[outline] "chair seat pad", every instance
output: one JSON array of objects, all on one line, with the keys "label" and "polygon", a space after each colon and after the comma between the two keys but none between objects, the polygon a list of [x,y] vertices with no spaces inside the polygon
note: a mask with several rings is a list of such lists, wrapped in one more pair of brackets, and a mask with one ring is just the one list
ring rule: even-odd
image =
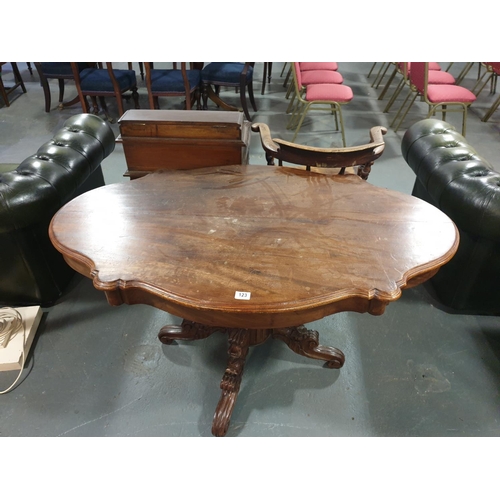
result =
[{"label": "chair seat pad", "polygon": [[347,85],[331,84],[316,84],[307,86],[305,98],[308,101],[324,101],[349,102],[353,97],[353,93],[351,88]]},{"label": "chair seat pad", "polygon": [[428,85],[427,90],[427,96],[429,101],[433,103],[459,102],[471,103],[475,101],[476,97],[473,92],[464,87],[453,85]]},{"label": "chair seat pad", "polygon": [[[155,69],[151,69],[151,90],[154,92],[164,92],[185,93],[184,81],[181,70],[171,69],[167,70]],[[201,70],[187,70],[186,72],[188,79],[191,92],[201,84]]]},{"label": "chair seat pad", "polygon": [[428,75],[428,84],[434,84],[441,85],[445,84],[447,85],[451,85],[455,84],[455,79],[452,74],[444,71],[429,70]]},{"label": "chair seat pad", "polygon": [[343,83],[343,79],[342,75],[338,72],[334,71],[322,70],[312,70],[308,71],[301,72],[301,83],[306,86],[312,84],[330,83],[331,84],[339,84]]},{"label": "chair seat pad", "polygon": [[[202,69],[201,78],[203,82],[219,85],[239,85],[240,81],[240,76],[244,68],[244,63],[232,62],[212,62]],[[247,81],[251,81],[253,74],[253,67],[249,66],[247,74]]]},{"label": "chair seat pad", "polygon": [[[73,78],[73,74],[71,64],[70,62],[42,62],[40,63],[43,74],[48,78],[62,76],[60,77]],[[80,72],[84,69],[88,67],[87,63],[79,62],[77,64]]]},{"label": "chair seat pad", "polygon": [[[86,68],[80,72],[81,88],[83,92],[89,91],[92,92],[99,91],[110,92],[114,92],[112,82],[107,69],[90,68]],[[131,70],[118,70],[114,69],[113,71],[121,91],[126,90],[136,85],[136,78],[135,71]]]},{"label": "chair seat pad", "polygon": [[300,62],[299,64],[301,71],[320,70],[337,71],[338,67],[338,62]]}]

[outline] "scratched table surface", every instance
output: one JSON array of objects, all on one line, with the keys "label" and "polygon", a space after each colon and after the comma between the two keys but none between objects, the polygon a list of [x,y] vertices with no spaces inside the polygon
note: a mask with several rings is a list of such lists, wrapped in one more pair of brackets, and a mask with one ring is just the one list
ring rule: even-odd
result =
[{"label": "scratched table surface", "polygon": [[387,304],[399,298],[402,289],[425,281],[453,256],[458,246],[458,232],[452,221],[436,208],[412,196],[374,186],[354,175],[326,175],[288,167],[236,165],[232,166],[158,172],[130,182],[108,185],[86,193],[68,203],[53,218],[49,231],[52,242],[73,268],[92,279],[95,287],[104,292],[112,305],[146,303],[192,321],[225,327],[272,328],[303,324],[340,311],[350,310],[382,314]]}]

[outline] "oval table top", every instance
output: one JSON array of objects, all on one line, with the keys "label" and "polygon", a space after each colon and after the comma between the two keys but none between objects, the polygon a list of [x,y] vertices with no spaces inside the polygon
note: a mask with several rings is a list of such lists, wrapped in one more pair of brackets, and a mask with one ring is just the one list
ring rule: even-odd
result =
[{"label": "oval table top", "polygon": [[92,279],[95,287],[105,292],[112,305],[142,303],[149,304],[186,319],[208,325],[245,328],[276,328],[303,324],[345,310],[382,314],[387,304],[399,298],[403,288],[418,284],[434,275],[456,252],[459,239],[455,225],[445,214],[424,201],[402,193],[374,186],[355,175],[326,175],[293,168],[271,166],[236,165],[231,166],[157,172],[133,181],[105,186],[79,196],[60,209],[51,222],[49,232],[52,242],[73,268]]}]

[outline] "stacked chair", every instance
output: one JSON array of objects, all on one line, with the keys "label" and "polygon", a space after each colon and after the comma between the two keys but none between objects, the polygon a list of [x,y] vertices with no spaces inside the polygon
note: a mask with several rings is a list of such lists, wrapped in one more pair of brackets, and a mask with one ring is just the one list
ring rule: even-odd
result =
[{"label": "stacked chair", "polygon": [[[402,110],[412,95],[417,91],[410,81],[410,76],[411,64],[408,62],[397,62],[396,71],[402,75],[402,79],[383,112],[388,112],[397,98],[402,89],[406,86],[409,88],[408,95],[398,110],[391,123],[391,127],[395,127],[396,132],[403,119],[401,119],[396,126],[396,122]],[[428,68],[428,84],[433,85],[455,85],[455,79],[451,73],[442,70],[439,64],[435,62],[430,62]],[[383,98],[385,89],[387,91],[387,84],[379,98],[379,99]],[[407,111],[408,112],[411,106],[411,104]]]},{"label": "stacked chair", "polygon": [[345,134],[341,106],[351,101],[353,97],[352,89],[343,83],[342,75],[337,71],[338,67],[337,63],[305,63],[293,62],[291,66],[293,78],[289,95],[292,95],[287,111],[291,115],[287,125],[288,129],[294,130],[293,142],[294,142],[303,123],[305,117],[311,109],[330,111],[335,117],[336,129],[341,131],[343,147],[346,147]]},{"label": "stacked chair", "polygon": [[[462,112],[462,134],[465,138],[466,132],[466,123],[468,107],[477,99],[474,93],[464,87],[454,84],[445,84],[430,83],[429,66],[429,62],[414,62],[410,64],[408,73],[410,85],[410,91],[399,112],[403,111],[405,105],[413,93],[413,97],[393,130],[397,131],[416,99],[420,96],[429,106],[427,117],[433,116],[438,111],[442,112],[442,119],[445,120],[447,112]],[[391,126],[395,125],[393,120]]]}]

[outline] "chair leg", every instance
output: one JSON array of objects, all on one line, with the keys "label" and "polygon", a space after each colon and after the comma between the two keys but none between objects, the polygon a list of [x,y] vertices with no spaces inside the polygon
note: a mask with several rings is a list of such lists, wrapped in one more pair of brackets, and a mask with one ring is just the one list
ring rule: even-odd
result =
[{"label": "chair leg", "polygon": [[500,95],[497,99],[487,112],[483,117],[483,118],[480,120],[484,122],[488,121],[488,120],[496,110],[500,104]]},{"label": "chair leg", "polygon": [[304,111],[303,111],[299,121],[295,130],[295,132],[291,142],[295,142],[296,138],[301,127],[304,119],[307,113],[309,108],[309,104],[307,104],[304,109]]},{"label": "chair leg", "polygon": [[292,72],[292,66],[291,63],[285,79],[283,85],[284,88],[286,88]]},{"label": "chair leg", "polygon": [[287,129],[291,129],[293,124],[294,118],[297,112],[299,107],[301,106],[301,102],[299,101],[298,100],[292,111],[286,126]]},{"label": "chair leg", "polygon": [[9,107],[10,105],[7,93],[4,86],[3,82],[1,78],[1,72],[0,74],[0,94],[2,97],[5,103],[6,107]]},{"label": "chair leg", "polygon": [[63,101],[64,97],[65,85],[64,79],[58,79],[59,89],[59,109],[62,109],[63,107]]},{"label": "chair leg", "polygon": [[247,86],[248,88],[249,98],[252,105],[254,111],[257,112],[257,108],[254,96],[253,87],[253,81],[250,81]]},{"label": "chair leg", "polygon": [[374,62],[371,67],[369,72],[367,76],[367,78],[371,78],[370,77],[373,71],[377,64],[377,62]]},{"label": "chair leg", "polygon": [[295,126],[300,115],[304,109],[305,108],[305,104],[301,101],[297,101],[297,103],[293,110],[293,111],[286,127],[288,129],[293,129]]},{"label": "chair leg", "polygon": [[342,137],[342,141],[343,147],[346,147],[345,132],[343,118],[342,114],[341,107],[339,104],[337,107],[338,114],[337,112],[336,115],[337,117],[337,113],[340,121],[340,128]]},{"label": "chair leg", "polygon": [[[413,105],[419,93],[415,92],[414,92],[414,96],[406,110],[401,117],[401,118],[396,126],[395,125],[394,131],[397,132],[404,119]],[[401,107],[398,112],[398,114],[403,110],[405,104],[413,92],[413,91],[410,91],[405,101]],[[391,124],[392,127],[398,115],[396,115],[396,117],[395,118]]]},{"label": "chair leg", "polygon": [[28,92],[27,91],[25,86],[18,68],[17,63],[13,62],[12,61],[11,65],[14,75],[16,83],[20,85],[24,93]]},{"label": "chair leg", "polygon": [[374,81],[371,86],[377,89],[386,72],[390,64],[389,62],[384,62],[380,68]]},{"label": "chair leg", "polygon": [[44,75],[40,75],[40,79],[42,88],[44,93],[45,103],[45,112],[48,113],[50,112],[51,102],[51,94],[48,82]]},{"label": "chair leg", "polygon": [[120,118],[124,113],[123,101],[123,97],[121,94],[116,96],[117,104],[119,114]]},{"label": "chair leg", "polygon": [[387,92],[391,84],[398,72],[398,68],[397,65],[396,65],[394,70],[386,84],[383,89],[379,97],[378,96],[378,100],[382,100]]},{"label": "chair leg", "polygon": [[203,110],[207,110],[208,108],[208,84],[204,83],[202,85],[202,89],[201,91],[203,104],[202,107]]},{"label": "chair leg", "polygon": [[91,96],[92,108],[92,109],[90,112],[94,114],[98,114],[99,110],[99,105],[98,107],[97,99],[95,96]]},{"label": "chair leg", "polygon": [[463,115],[462,132],[463,137],[466,137],[466,128],[467,116],[468,106],[466,105],[464,105]]},{"label": "chair leg", "polygon": [[241,105],[242,105],[245,116],[248,121],[252,121],[249,113],[247,104],[246,97],[245,87],[244,86],[240,88],[240,97]]},{"label": "chair leg", "polygon": [[460,85],[461,82],[465,77],[473,66],[475,64],[472,62],[468,62],[462,70],[458,77],[456,79],[455,83],[456,85]]},{"label": "chair leg", "polygon": [[294,105],[295,97],[295,92],[292,92],[292,98],[291,98],[288,106],[286,110],[286,114],[289,114],[292,110]]},{"label": "chair leg", "polygon": [[[137,87],[133,87],[135,88],[132,88],[132,97],[134,101],[134,105],[135,109],[139,109],[140,108],[139,103],[139,97]],[[122,113],[123,115],[123,112]]]},{"label": "chair leg", "polygon": [[383,111],[384,113],[388,112],[399,95],[405,84],[405,80],[403,79],[402,79]]}]

